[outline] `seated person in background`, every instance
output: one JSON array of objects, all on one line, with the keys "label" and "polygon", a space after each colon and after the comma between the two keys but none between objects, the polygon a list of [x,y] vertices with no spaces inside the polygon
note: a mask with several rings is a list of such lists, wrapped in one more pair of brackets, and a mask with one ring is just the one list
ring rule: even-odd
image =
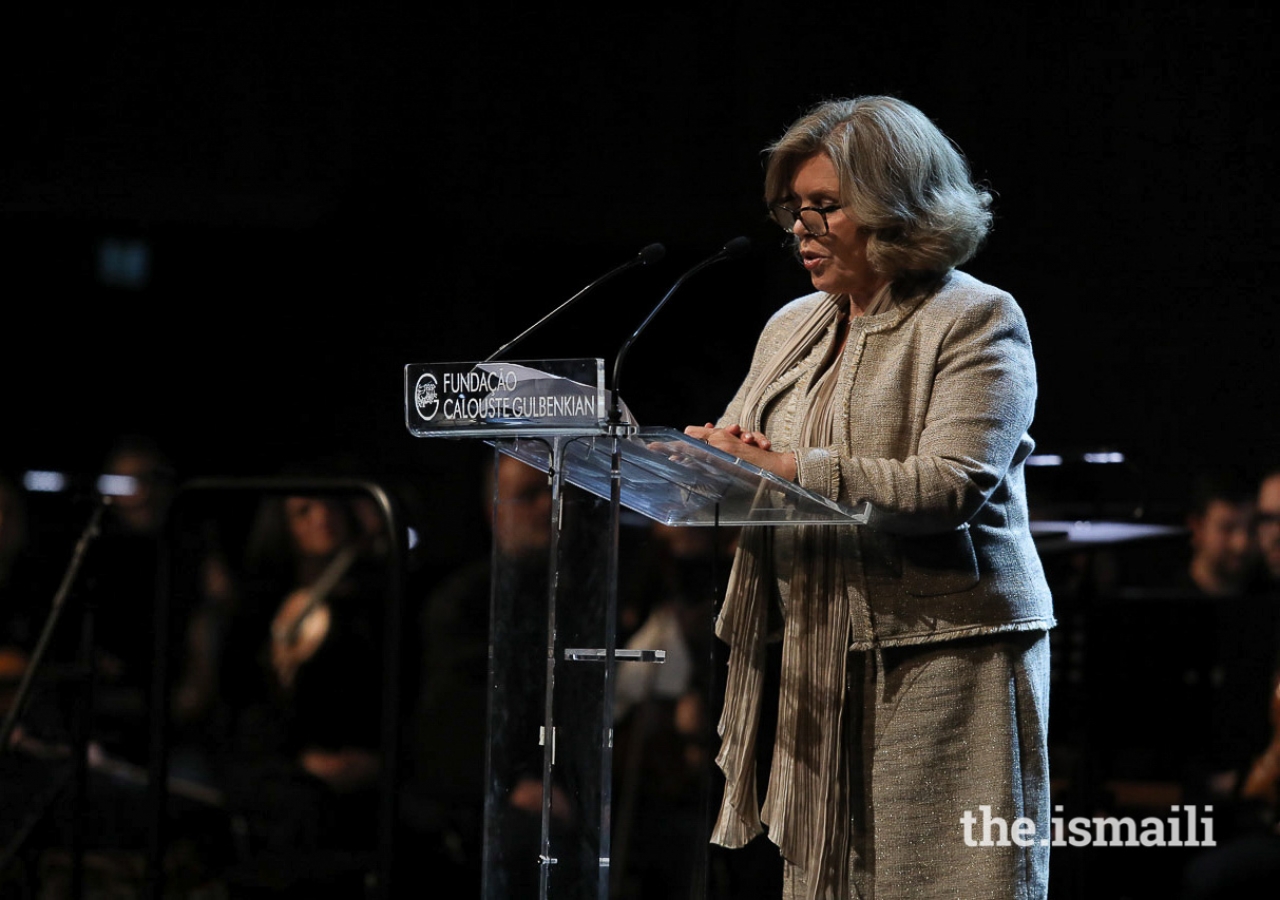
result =
[{"label": "seated person in background", "polygon": [[[440,863],[479,886],[485,797],[486,740],[489,722],[490,610],[495,589],[507,624],[501,646],[544,645],[552,495],[546,474],[506,455],[497,462],[496,492],[492,459],[482,465],[480,502],[492,539],[492,549],[443,580],[427,597],[421,615],[422,669],[418,700],[407,736],[412,744],[408,753],[409,781],[402,809],[420,845],[442,856]],[[542,722],[542,678],[537,654],[516,656],[516,666],[534,666],[498,683],[494,690],[493,705],[508,716],[510,733],[534,738],[500,752],[495,767],[508,776],[509,821],[504,820],[505,844],[521,850],[537,847],[537,818],[542,804],[541,749],[536,742],[537,726]],[[502,582],[492,587],[494,553],[499,557]],[[535,866],[517,867],[527,875],[537,875]],[[508,851],[499,845],[494,852],[505,857]]]},{"label": "seated person in background", "polygon": [[1272,678],[1273,688],[1271,696],[1270,719],[1273,735],[1270,744],[1253,762],[1241,788],[1241,796],[1250,801],[1256,801],[1264,806],[1266,818],[1275,823],[1280,812],[1280,672]]},{"label": "seated person in background", "polygon": [[127,533],[142,536],[159,536],[175,490],[176,478],[171,462],[155,441],[145,436],[127,435],[118,439],[109,452],[104,463],[102,474],[113,480],[108,485],[114,484],[119,491],[108,491],[115,494],[111,508],[112,528]]},{"label": "seated person in background", "polygon": [[664,662],[619,662],[616,672],[612,873],[637,897],[677,896],[688,891],[708,850],[706,807],[710,788],[714,722],[709,711],[714,607],[732,561],[732,534],[717,547],[717,535],[711,529],[650,524],[621,580],[627,596],[623,608],[642,620],[624,644],[632,650],[665,650]]},{"label": "seated person in background", "polygon": [[[1201,851],[1190,859],[1183,876],[1182,900],[1243,900],[1273,896],[1280,879],[1280,677],[1273,677],[1269,711],[1272,739],[1264,751],[1255,758],[1240,787],[1235,812],[1227,823],[1229,830],[1220,828],[1218,846]],[[1223,816],[1223,805],[1217,804],[1215,818]]]},{"label": "seated person in background", "polygon": [[[1249,700],[1242,705],[1259,728],[1249,729],[1251,759],[1240,770],[1229,772],[1219,782],[1220,794],[1215,798],[1215,817],[1221,820],[1218,846],[1201,852],[1191,859],[1184,873],[1182,900],[1241,900],[1245,898],[1274,896],[1280,877],[1280,623],[1280,469],[1272,470],[1262,478],[1257,491],[1254,532],[1259,552],[1258,578],[1250,584],[1250,590],[1258,595],[1257,602],[1248,605],[1249,619],[1242,623],[1260,641],[1269,642],[1270,672],[1262,663],[1247,668],[1253,682],[1270,677],[1266,703]],[[1237,693],[1258,694],[1252,683],[1230,692],[1228,703]],[[1260,740],[1253,736],[1254,730],[1264,735]],[[1239,655],[1238,644],[1229,651]]]},{"label": "seated person in background", "polygon": [[0,716],[7,713],[27,665],[30,653],[36,641],[40,624],[37,618],[36,598],[31,595],[32,583],[30,579],[25,498],[20,487],[6,476],[0,474]]},{"label": "seated person in background", "polygon": [[[154,439],[145,435],[117,436],[104,456],[97,484],[98,492],[111,498],[100,531],[91,546],[78,582],[87,598],[85,608],[93,611],[94,659],[94,736],[110,753],[140,763],[147,755],[147,714],[154,650],[153,624],[156,604],[156,576],[165,523],[177,483],[175,464]],[[74,628],[62,627],[58,640],[75,653]],[[186,610],[174,610],[174,622],[185,616]]]},{"label": "seated person in background", "polygon": [[1256,537],[1262,565],[1262,579],[1266,588],[1273,592],[1280,592],[1280,469],[1275,469],[1263,478],[1259,487],[1256,505]]},{"label": "seated person in background", "polygon": [[1196,484],[1192,497],[1192,505],[1187,519],[1192,554],[1186,573],[1185,587],[1212,597],[1236,596],[1247,592],[1255,553],[1252,528],[1254,501],[1250,486],[1232,473],[1219,473],[1202,477]]},{"label": "seated person in background", "polygon": [[[1245,799],[1263,804],[1270,822],[1280,824],[1280,631],[1275,626],[1275,620],[1280,618],[1273,613],[1271,632],[1275,663],[1271,681],[1269,720],[1272,733],[1271,740],[1264,751],[1254,760],[1244,780],[1240,793]],[[1261,555],[1263,588],[1267,604],[1280,604],[1280,469],[1265,475],[1260,484],[1257,499],[1256,533]],[[1264,627],[1269,623],[1259,623],[1259,628]]]},{"label": "seated person in background", "polygon": [[376,791],[380,762],[382,611],[385,598],[384,572],[379,561],[369,556],[365,535],[344,496],[319,494],[268,498],[261,507],[250,533],[242,602],[228,637],[222,669],[224,692],[234,709],[233,758],[227,768],[232,803],[242,808],[264,849],[295,852],[329,847],[356,848],[371,846],[375,838]]},{"label": "seated person in background", "polygon": [[1271,675],[1276,659],[1280,606],[1266,598],[1261,581],[1255,531],[1255,484],[1229,470],[1205,476],[1197,484],[1190,518],[1192,555],[1185,574],[1195,595],[1213,601],[1199,611],[1201,640],[1210,640],[1211,661],[1206,673],[1210,711],[1207,768],[1217,772],[1209,778],[1209,796],[1221,804],[1229,803],[1238,790],[1250,760],[1268,740],[1267,711]]}]

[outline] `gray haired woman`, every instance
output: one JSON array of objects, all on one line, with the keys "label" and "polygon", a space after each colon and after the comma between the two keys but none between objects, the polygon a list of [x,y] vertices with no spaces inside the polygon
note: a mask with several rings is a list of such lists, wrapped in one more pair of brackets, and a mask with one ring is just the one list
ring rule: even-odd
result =
[{"label": "gray haired woman", "polygon": [[[765,830],[784,856],[787,898],[1043,897],[1047,894],[1049,819],[1047,740],[1051,598],[1029,527],[1023,474],[1036,393],[1035,366],[1024,316],[1011,296],[956,269],[980,248],[991,225],[990,195],[973,184],[966,161],[948,138],[920,110],[895,98],[874,96],[823,103],[792,125],[769,152],[765,183],[771,215],[787,231],[816,291],[784,306],[763,329],[746,379],[719,421],[686,432],[839,503],[869,503],[868,525],[745,530],[716,629],[730,649],[718,761],[727,783],[713,842],[737,848]],[[758,737],[771,641],[781,641],[777,733]],[[764,807],[756,797],[757,739],[773,741]]]}]

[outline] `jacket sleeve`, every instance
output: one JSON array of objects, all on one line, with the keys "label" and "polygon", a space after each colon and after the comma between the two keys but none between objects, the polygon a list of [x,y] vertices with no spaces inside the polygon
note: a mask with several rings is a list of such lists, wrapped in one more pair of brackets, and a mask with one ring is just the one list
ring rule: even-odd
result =
[{"label": "jacket sleeve", "polygon": [[[900,459],[854,456],[839,446],[801,449],[798,453],[800,485],[847,504],[866,500],[872,505],[871,526],[903,534],[939,533],[964,527],[999,486],[1012,465],[1026,457],[1032,445],[1026,433],[1032,419],[1036,395],[1036,376],[1029,335],[1022,312],[1008,295],[1001,292],[963,310],[946,328],[938,344],[931,382],[925,386],[928,399],[914,453]],[[850,402],[889,406],[906,402],[901,394],[867,397],[855,392]]]}]

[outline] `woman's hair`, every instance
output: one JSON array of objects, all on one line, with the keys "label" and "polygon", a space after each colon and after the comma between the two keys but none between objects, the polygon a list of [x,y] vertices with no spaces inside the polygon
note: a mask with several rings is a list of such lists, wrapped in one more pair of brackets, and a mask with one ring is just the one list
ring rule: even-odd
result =
[{"label": "woman's hair", "polygon": [[818,153],[825,153],[835,166],[840,182],[841,202],[870,233],[867,251],[869,264],[895,282],[934,278],[971,259],[978,250],[991,227],[991,194],[973,184],[967,162],[953,143],[917,108],[893,97],[869,96],[823,102],[791,125],[781,139],[768,148],[764,198],[770,205],[788,200],[794,175],[803,162]]},{"label": "woman's hair", "polygon": [[[244,556],[244,566],[250,578],[291,582],[296,576],[299,553],[291,531],[287,511],[287,497],[280,495],[268,495],[261,500],[249,528]],[[341,493],[327,492],[318,486],[314,492],[303,491],[294,496],[306,496],[318,501],[335,503],[349,534],[353,537],[361,533],[348,497]]]}]

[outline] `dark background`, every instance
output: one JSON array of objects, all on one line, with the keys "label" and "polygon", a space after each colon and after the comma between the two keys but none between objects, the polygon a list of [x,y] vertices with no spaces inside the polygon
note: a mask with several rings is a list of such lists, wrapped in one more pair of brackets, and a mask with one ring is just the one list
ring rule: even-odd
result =
[{"label": "dark background", "polygon": [[[450,3],[433,12],[325,2],[290,9],[109,4],[5,13],[0,68],[0,469],[94,473],[118,435],[148,433],[170,454],[181,476],[268,475],[313,457],[353,459],[335,473],[376,476],[408,491],[427,538],[430,582],[481,547],[478,443],[415,439],[405,430],[402,371],[407,363],[481,359],[592,280],[657,240],[668,247],[665,261],[614,281],[520,348],[517,357],[602,357],[607,361],[681,273],[739,234],[753,238],[753,256],[706,270],[684,286],[628,355],[624,395],[642,423],[681,426],[715,418],[739,383],[765,318],[807,286],[762,209],[762,149],[811,104],[833,97],[887,92],[920,106],[957,142],[997,199],[995,232],[968,271],[1013,293],[1027,313],[1039,365],[1040,397],[1033,433],[1043,453],[1120,450],[1125,465],[1028,473],[1033,499],[1175,522],[1193,476],[1226,465],[1251,478],[1280,461],[1277,407],[1278,62],[1274,5],[1162,4],[989,5],[708,3],[671,11],[651,5],[570,13]],[[86,506],[58,499],[32,507],[60,565],[83,524]],[[1170,634],[1107,622],[1107,634],[1158,651],[1196,643],[1196,618],[1170,617]],[[118,247],[149,254],[141,279],[121,283],[101,261]]]},{"label": "dark background", "polygon": [[[158,437],[184,475],[265,474],[297,459],[345,451],[373,472],[413,482],[436,509],[459,500],[462,445],[411,438],[403,425],[402,368],[408,362],[481,359],[585,284],[655,240],[669,248],[664,262],[614,282],[519,349],[517,357],[600,356],[607,360],[682,271],[740,233],[754,239],[754,255],[698,274],[676,296],[628,355],[625,396],[643,423],[681,426],[715,417],[739,382],[764,318],[806,286],[762,212],[760,151],[809,105],[828,97],[890,92],[923,108],[959,145],[998,198],[996,231],[969,271],[1014,293],[1027,312],[1039,360],[1041,396],[1033,435],[1046,453],[1105,448],[1126,452],[1129,465],[1100,492],[1128,493],[1174,509],[1193,471],[1229,463],[1253,474],[1276,459],[1277,91],[1274,11],[1178,4],[985,11],[965,4],[924,12],[912,6],[759,8],[735,3],[577,15],[483,6],[407,12],[323,2],[303,9],[62,8],[7,16],[0,212],[4,338],[0,465],[93,471],[116,434],[141,431]],[[148,248],[146,279],[133,287],[105,284],[98,258],[118,240]]]}]

